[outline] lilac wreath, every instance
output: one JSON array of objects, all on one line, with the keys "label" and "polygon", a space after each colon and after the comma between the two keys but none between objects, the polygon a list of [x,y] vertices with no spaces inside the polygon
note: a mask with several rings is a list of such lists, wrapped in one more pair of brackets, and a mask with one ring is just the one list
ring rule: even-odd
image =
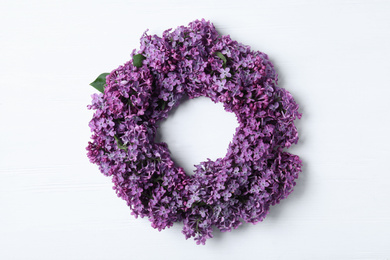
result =
[{"label": "lilac wreath", "polygon": [[[290,93],[277,86],[277,75],[266,54],[258,51],[251,51],[249,47],[232,40],[229,36],[218,34],[213,24],[204,20],[196,20],[186,27],[182,26],[173,31],[167,29],[161,37],[144,34],[141,38],[141,47],[139,51],[133,51],[131,60],[108,74],[104,74],[92,84],[104,93],[94,94],[91,109],[96,110],[89,125],[93,133],[92,139],[87,148],[90,161],[97,164],[104,175],[111,176],[118,196],[125,200],[135,216],[148,217],[154,228],[161,230],[178,222],[184,222],[183,232],[186,238],[194,237],[198,244],[204,244],[207,238],[212,238],[213,226],[223,232],[235,229],[244,222],[256,223],[264,219],[270,207],[289,195],[292,191],[301,168],[300,158],[282,150],[298,142],[298,134],[293,120],[301,117],[297,104]],[[200,163],[191,177],[171,159],[167,144],[154,142],[159,121],[168,117],[168,112],[186,96],[191,99],[202,96],[208,97],[214,102],[222,102],[226,111],[236,114],[239,125],[229,146],[225,157]]]}]

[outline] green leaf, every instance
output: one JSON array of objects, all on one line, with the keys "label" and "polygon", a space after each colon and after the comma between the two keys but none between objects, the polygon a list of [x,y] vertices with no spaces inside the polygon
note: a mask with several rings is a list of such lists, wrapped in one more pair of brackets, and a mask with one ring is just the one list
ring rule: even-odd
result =
[{"label": "green leaf", "polygon": [[116,140],[118,148],[123,150],[126,151],[127,151],[127,146],[123,145],[122,141],[115,135],[114,134],[114,139]]},{"label": "green leaf", "polygon": [[222,59],[223,63],[223,66],[226,64],[227,60],[225,56],[220,52],[216,52],[215,54],[221,59]]},{"label": "green leaf", "polygon": [[139,68],[140,66],[141,68],[143,64],[143,60],[145,60],[145,56],[144,56],[141,54],[137,54],[133,56],[133,65]]},{"label": "green leaf", "polygon": [[111,73],[103,73],[99,75],[94,82],[90,83],[90,85],[97,89],[99,91],[103,93],[104,93],[104,88],[106,84],[106,76],[110,74]]},{"label": "green leaf", "polygon": [[161,111],[164,110],[168,102],[161,99],[159,100],[158,101],[158,105],[161,109]]}]

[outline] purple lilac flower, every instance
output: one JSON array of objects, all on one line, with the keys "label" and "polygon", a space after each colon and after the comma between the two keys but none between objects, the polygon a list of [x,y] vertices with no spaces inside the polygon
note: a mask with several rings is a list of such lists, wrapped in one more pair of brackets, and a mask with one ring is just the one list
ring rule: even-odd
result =
[{"label": "purple lilac flower", "polygon": [[[126,201],[134,216],[147,217],[154,228],[161,230],[171,226],[176,222],[184,222],[183,233],[187,239],[193,236],[198,245],[213,237],[213,226],[223,232],[237,228],[243,222],[256,223],[263,220],[271,206],[278,203],[292,192],[302,164],[299,157],[283,150],[298,142],[298,133],[293,120],[301,117],[297,104],[290,93],[277,86],[277,75],[267,55],[258,51],[253,51],[248,47],[233,40],[227,35],[220,36],[209,21],[197,20],[184,27],[165,31],[162,36],[143,34],[139,51],[133,50],[132,55],[140,54],[145,57],[141,67],[136,67],[131,60],[112,71],[106,78],[106,86],[103,94],[94,94],[88,108],[96,111],[89,125],[93,134],[87,148],[90,161],[98,165],[102,173],[112,178],[117,195]],[[171,159],[167,144],[154,142],[159,121],[168,117],[168,112],[179,104],[185,95],[191,99],[201,96],[209,97],[213,102],[222,102],[226,111],[236,113],[239,125],[224,157],[214,161],[210,160],[197,164],[194,176],[188,175]]]}]

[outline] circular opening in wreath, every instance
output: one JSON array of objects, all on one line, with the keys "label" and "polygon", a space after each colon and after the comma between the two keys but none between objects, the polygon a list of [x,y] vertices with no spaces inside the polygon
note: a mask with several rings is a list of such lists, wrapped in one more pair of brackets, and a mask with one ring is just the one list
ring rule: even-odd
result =
[{"label": "circular opening in wreath", "polygon": [[193,175],[195,168],[194,166],[208,159],[215,160],[219,158],[225,157],[229,144],[232,140],[236,130],[239,125],[235,113],[230,113],[225,111],[222,103],[213,103],[208,97],[199,97],[194,99],[183,99],[180,105],[172,110],[169,114],[168,118],[160,123],[156,139],[157,142],[163,142],[167,143],[171,154],[171,157],[177,165],[183,168],[187,175]]}]

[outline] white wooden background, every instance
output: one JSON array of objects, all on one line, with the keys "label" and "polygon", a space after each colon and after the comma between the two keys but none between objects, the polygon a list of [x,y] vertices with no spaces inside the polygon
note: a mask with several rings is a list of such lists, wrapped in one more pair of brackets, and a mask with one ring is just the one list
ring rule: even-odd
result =
[{"label": "white wooden background", "polygon": [[[105,1],[79,0],[56,1],[48,0],[0,0],[0,7],[0,219],[0,259],[244,259],[390,259],[390,118],[389,114],[390,76],[390,0],[335,0],[325,1],[297,0],[286,1],[228,0]],[[221,34],[230,34],[233,39],[269,54],[280,75],[280,85],[292,93],[301,106],[302,120],[297,123],[301,137],[300,143],[290,150],[303,158],[304,168],[293,194],[279,205],[273,207],[265,221],[256,225],[247,224],[230,233],[218,233],[204,246],[196,246],[192,240],[185,240],[179,223],[170,229],[160,232],[151,228],[147,220],[132,217],[124,201],[116,197],[109,178],[103,176],[87,159],[85,148],[90,137],[88,123],[92,115],[86,108],[94,89],[88,85],[101,72],[110,71],[128,60],[131,50],[139,47],[139,37],[149,27],[151,33],[161,34],[163,30],[188,23],[199,18],[211,20]],[[235,118],[207,99],[200,99],[184,103],[161,127],[161,135],[170,145],[174,158],[187,169],[207,157],[214,159],[224,154],[236,124]]]}]

